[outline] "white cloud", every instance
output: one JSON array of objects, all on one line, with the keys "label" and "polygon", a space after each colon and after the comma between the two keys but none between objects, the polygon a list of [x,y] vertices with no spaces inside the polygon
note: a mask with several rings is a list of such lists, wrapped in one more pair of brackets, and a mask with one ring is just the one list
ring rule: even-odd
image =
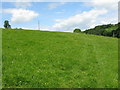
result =
[{"label": "white cloud", "polygon": [[114,23],[114,24],[118,22],[118,0],[99,0],[101,1],[96,0],[92,0],[89,2],[84,2],[84,4],[88,5],[86,6],[91,6],[94,8],[89,11],[83,12],[70,17],[66,19],[55,19],[56,23],[56,24],[53,25],[53,29],[55,30],[62,31],[73,31],[74,28],[79,28],[83,30],[90,28],[92,28],[96,26],[97,25],[105,24]]},{"label": "white cloud", "polygon": [[67,11],[63,9],[64,10],[57,11],[56,14],[63,14]]},{"label": "white cloud", "polygon": [[3,11],[4,13],[8,13],[12,14],[12,15],[11,19],[12,23],[19,23],[28,22],[35,18],[35,17],[39,16],[39,14],[33,11],[24,9],[4,9]]},{"label": "white cloud", "polygon": [[98,0],[100,1],[96,0],[91,0],[91,2],[90,2],[86,5],[90,5],[94,7],[95,8],[100,8],[98,9],[103,8],[109,10],[116,10],[118,7],[118,1],[120,0]]},{"label": "white cloud", "polygon": [[2,9],[0,7],[0,13],[2,13]]},{"label": "white cloud", "polygon": [[55,3],[51,3],[48,5],[49,9],[52,9],[57,8],[57,7],[65,4],[65,2],[53,2]]},{"label": "white cloud", "polygon": [[[74,28],[79,28],[83,30],[88,28],[92,28],[96,26],[96,25],[105,24],[113,23],[117,23],[118,18],[117,14],[118,16],[117,10],[118,12],[118,0],[99,0],[101,1],[96,0],[92,0],[89,2],[83,2],[88,6],[92,7],[94,8],[89,11],[83,12],[81,12],[73,16],[69,17],[65,19],[55,19],[56,22],[57,23],[52,26],[45,27],[41,27],[42,30],[47,30],[52,31],[56,30],[57,31],[64,31],[68,32],[73,31]],[[12,19],[11,17],[12,22],[17,23],[25,22],[30,21],[34,18],[38,16],[39,14],[33,11],[24,9],[6,9],[8,10],[3,10],[7,13],[11,13],[12,15]],[[53,2],[48,5],[49,9],[53,9],[65,4],[65,2]],[[27,2],[25,2],[24,5],[20,4],[21,3],[16,4],[16,7],[27,7],[31,6],[31,4]],[[55,12],[59,14],[60,13],[64,13],[61,11],[57,11],[59,12]],[[35,29],[34,27],[33,29]]]},{"label": "white cloud", "polygon": [[107,13],[107,10],[103,9],[98,10],[100,9],[94,9],[92,10],[87,12],[83,12],[79,14],[77,14],[73,16],[66,19],[60,19],[62,20],[58,19],[56,20],[57,22],[54,26],[53,24],[53,28],[54,30],[58,30],[61,31],[59,30],[65,31],[70,30],[68,31],[72,30],[71,31],[75,28],[79,28],[83,30],[84,29],[91,27],[91,25],[94,25],[92,24],[97,23],[98,17]]},{"label": "white cloud", "polygon": [[61,22],[65,19],[54,19],[55,22]]},{"label": "white cloud", "polygon": [[26,8],[32,6],[31,0],[17,0],[14,2],[13,3],[16,7],[17,8]]},{"label": "white cloud", "polygon": [[14,5],[18,8],[26,8],[32,6],[30,2],[15,2]]}]

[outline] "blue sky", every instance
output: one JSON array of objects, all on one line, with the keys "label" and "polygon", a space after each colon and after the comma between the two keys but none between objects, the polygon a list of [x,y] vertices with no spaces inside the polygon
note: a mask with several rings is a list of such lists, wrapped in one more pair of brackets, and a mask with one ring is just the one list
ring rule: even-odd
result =
[{"label": "blue sky", "polygon": [[[2,13],[2,19],[1,25],[3,25],[4,21],[5,20],[9,20],[10,23],[12,28],[20,28],[37,30],[38,28],[38,19],[40,22],[40,26],[41,30],[54,31],[72,32],[74,28],[79,28],[83,30],[94,27],[94,26],[102,24],[117,23],[117,2],[111,0],[111,2],[96,2],[96,0],[93,0],[92,4],[91,2],[3,2],[2,5],[2,12],[0,10],[0,13]],[[0,26],[0,27],[4,27],[2,26]]]}]

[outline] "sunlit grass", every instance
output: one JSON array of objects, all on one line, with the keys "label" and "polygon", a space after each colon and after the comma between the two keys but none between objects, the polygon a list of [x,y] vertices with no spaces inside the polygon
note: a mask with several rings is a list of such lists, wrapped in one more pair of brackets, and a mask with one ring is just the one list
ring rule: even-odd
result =
[{"label": "sunlit grass", "polygon": [[3,30],[2,41],[3,39],[3,53],[2,57],[3,65],[3,87],[19,87],[26,88],[24,87],[35,88],[117,88],[118,86],[118,48],[117,43],[118,45],[118,39],[116,38],[107,37],[91,35],[87,35],[82,33],[78,34],[79,33],[70,33],[56,32],[40,31],[8,30]]}]

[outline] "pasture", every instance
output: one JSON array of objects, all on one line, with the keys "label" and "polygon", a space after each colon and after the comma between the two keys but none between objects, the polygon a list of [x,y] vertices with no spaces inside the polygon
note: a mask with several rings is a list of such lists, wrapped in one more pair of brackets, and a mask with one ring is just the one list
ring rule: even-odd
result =
[{"label": "pasture", "polygon": [[3,62],[2,71],[3,75],[2,80],[3,87],[8,88],[117,88],[118,86],[118,39],[116,38],[100,36],[84,34],[82,33],[76,33],[54,32],[44,31],[22,30],[11,30],[7,29],[9,30],[2,30],[2,64]]}]

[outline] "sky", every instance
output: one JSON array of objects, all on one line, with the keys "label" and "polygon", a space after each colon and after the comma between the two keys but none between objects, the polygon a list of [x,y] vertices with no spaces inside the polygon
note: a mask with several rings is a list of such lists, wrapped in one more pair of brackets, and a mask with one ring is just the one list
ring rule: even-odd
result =
[{"label": "sky", "polygon": [[30,2],[32,1],[22,2],[22,0],[19,2],[2,2],[2,9],[0,9],[0,13],[2,16],[2,22],[0,22],[0,28],[3,28],[4,21],[7,20],[8,20],[12,28],[21,28],[25,29],[38,30],[38,21],[39,23],[40,30],[47,31],[54,31],[69,32],[73,32],[74,29],[77,28],[81,29],[83,31],[90,28],[94,28],[96,25],[109,24],[116,24],[118,21],[118,0],[100,0],[102,1],[96,0],[91,0],[89,3],[88,1],[84,2],[83,1],[79,2],[68,2],[70,1],[64,2],[43,2],[45,1],[39,2]]}]

